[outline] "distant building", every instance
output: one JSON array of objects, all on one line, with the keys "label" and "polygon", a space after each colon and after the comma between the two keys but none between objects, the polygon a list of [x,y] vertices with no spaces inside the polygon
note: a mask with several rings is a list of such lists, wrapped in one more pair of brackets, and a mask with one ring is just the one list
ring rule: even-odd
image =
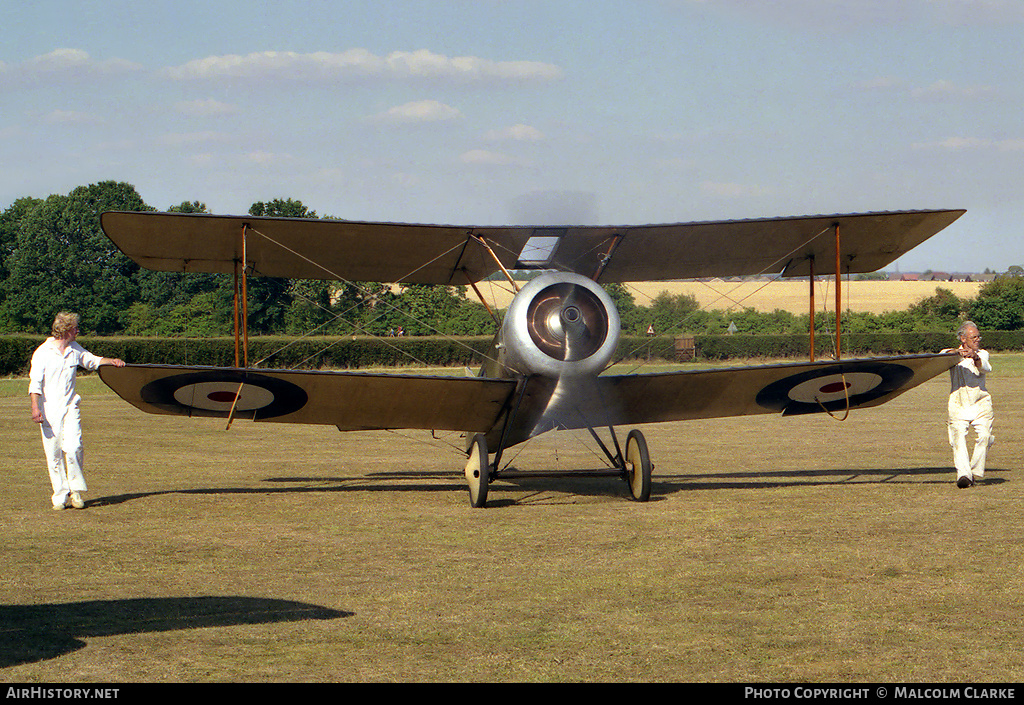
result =
[{"label": "distant building", "polygon": [[900,278],[900,281],[920,281],[920,275],[916,273],[903,273]]}]

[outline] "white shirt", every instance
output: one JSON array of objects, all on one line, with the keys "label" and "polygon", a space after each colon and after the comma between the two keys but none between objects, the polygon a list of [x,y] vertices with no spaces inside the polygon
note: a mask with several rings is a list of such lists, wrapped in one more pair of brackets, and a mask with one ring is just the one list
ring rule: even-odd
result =
[{"label": "white shirt", "polygon": [[77,368],[82,367],[89,370],[96,370],[100,365],[102,358],[86,350],[76,342],[69,343],[62,354],[57,340],[51,337],[36,349],[32,356],[29,379],[29,394],[41,394],[41,407],[46,423],[56,430],[61,427],[66,410],[80,401],[75,389]]},{"label": "white shirt", "polygon": [[949,408],[951,417],[972,419],[977,411],[975,407],[979,402],[990,402],[991,398],[986,388],[985,377],[986,373],[993,370],[989,362],[989,353],[984,350],[979,350],[978,355],[980,363],[980,370],[972,358],[964,358],[956,365],[950,369],[951,390]]}]

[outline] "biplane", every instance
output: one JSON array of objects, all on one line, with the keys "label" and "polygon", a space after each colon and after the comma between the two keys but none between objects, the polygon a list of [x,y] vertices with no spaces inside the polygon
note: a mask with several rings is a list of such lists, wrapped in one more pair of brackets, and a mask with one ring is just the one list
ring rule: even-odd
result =
[{"label": "biplane", "polygon": [[[954,222],[964,210],[920,210],[632,226],[479,227],[144,212],[104,212],[101,228],[123,253],[144,268],[170,272],[234,273],[236,284],[236,344],[245,337],[245,281],[250,276],[469,286],[480,294],[477,284],[491,275],[505,274],[516,291],[476,377],[253,368],[236,362],[234,367],[196,367],[142,364],[100,368],[101,379],[126,401],[149,413],[336,426],[340,430],[420,429],[464,432],[468,440],[465,472],[471,507],[485,507],[491,482],[502,475],[501,458],[505,450],[552,429],[587,429],[638,502],[650,498],[653,464],[643,433],[633,428],[621,445],[615,427],[681,420],[773,413],[788,416],[828,413],[880,405],[952,367],[958,356],[948,353],[841,359],[838,319],[834,359],[813,359],[814,277],[835,276],[837,312],[842,275],[877,271]],[[646,281],[759,274],[810,279],[811,357],[809,361],[675,372],[608,374],[620,339],[619,313],[601,283]],[[544,270],[520,288],[509,273],[513,270]]]}]

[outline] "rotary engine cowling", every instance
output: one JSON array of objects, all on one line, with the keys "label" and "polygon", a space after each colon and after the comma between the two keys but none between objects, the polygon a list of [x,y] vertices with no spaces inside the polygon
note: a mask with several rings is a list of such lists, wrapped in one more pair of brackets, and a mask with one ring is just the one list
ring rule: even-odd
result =
[{"label": "rotary engine cowling", "polygon": [[549,273],[538,276],[523,287],[510,304],[502,325],[503,362],[510,368],[522,374],[538,374],[550,377],[596,375],[606,367],[615,352],[620,332],[620,320],[614,303],[602,287],[590,279],[571,273]]}]

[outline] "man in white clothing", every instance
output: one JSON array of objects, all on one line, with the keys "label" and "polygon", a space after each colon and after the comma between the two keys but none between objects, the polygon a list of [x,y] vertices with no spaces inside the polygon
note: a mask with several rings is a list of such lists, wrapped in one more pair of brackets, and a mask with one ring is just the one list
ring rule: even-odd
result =
[{"label": "man in white clothing", "polygon": [[78,333],[79,314],[61,312],[57,315],[52,328],[52,336],[36,349],[31,360],[29,387],[32,420],[40,424],[43,444],[53,491],[52,500],[53,510],[64,509],[69,499],[73,507],[80,509],[85,506],[80,493],[87,490],[83,472],[83,449],[80,410],[81,397],[76,393],[76,374],[78,366],[92,371],[105,364],[125,366],[121,359],[102,358],[87,351],[75,341]]},{"label": "man in white clothing", "polygon": [[[948,434],[957,474],[957,488],[968,488],[983,479],[988,448],[995,441],[992,432],[994,417],[991,397],[986,388],[986,374],[992,370],[988,352],[980,348],[981,337],[978,328],[973,322],[967,321],[960,326],[958,334],[961,344],[957,349],[947,349],[942,352],[958,352],[961,357],[959,363],[950,369],[951,391],[948,403]],[[969,426],[973,426],[977,437],[973,453],[968,455],[967,436]]]}]

